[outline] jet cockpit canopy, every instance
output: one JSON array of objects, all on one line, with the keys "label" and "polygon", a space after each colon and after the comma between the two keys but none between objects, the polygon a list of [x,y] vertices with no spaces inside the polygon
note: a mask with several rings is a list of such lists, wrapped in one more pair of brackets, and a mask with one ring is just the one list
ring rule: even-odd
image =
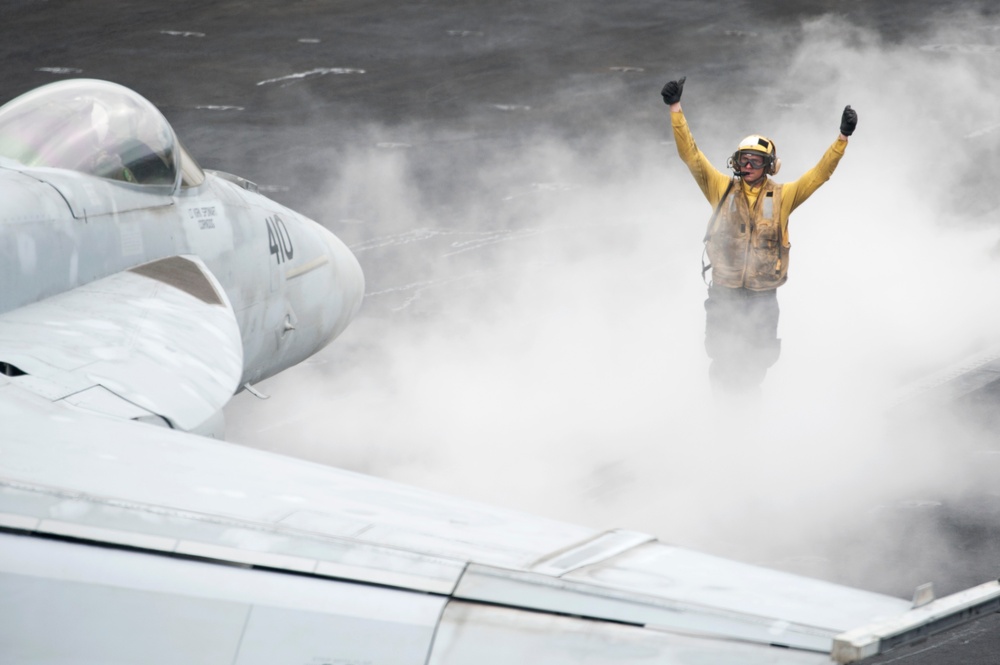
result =
[{"label": "jet cockpit canopy", "polygon": [[11,158],[26,165],[67,169],[105,178],[143,185],[177,186],[201,184],[205,176],[179,143],[169,123],[154,105],[132,90],[111,82],[89,79],[72,79],[46,85],[24,94],[0,107],[0,156]]}]

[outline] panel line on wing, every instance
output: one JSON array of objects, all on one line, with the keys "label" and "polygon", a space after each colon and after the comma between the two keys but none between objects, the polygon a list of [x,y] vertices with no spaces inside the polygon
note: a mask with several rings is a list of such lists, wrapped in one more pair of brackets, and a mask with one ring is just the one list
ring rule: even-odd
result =
[{"label": "panel line on wing", "polygon": [[[781,620],[774,617],[745,611],[599,585],[540,574],[502,569],[479,564],[470,564],[453,596],[458,599],[641,625],[648,629],[671,633],[708,636],[817,652],[829,652],[837,629]],[[779,621],[783,625],[780,633],[773,630]]]},{"label": "panel line on wing", "polygon": [[270,524],[156,505],[133,502],[39,486],[10,479],[0,479],[0,526],[46,535],[112,545],[130,546],[148,551],[227,562],[432,593],[451,594],[467,562],[332,535],[309,533]]},{"label": "panel line on wing", "polygon": [[124,531],[56,520],[43,520],[32,530],[42,533],[98,542],[124,545],[141,549],[168,552],[174,551],[177,546],[176,539],[137,533],[132,531]]}]

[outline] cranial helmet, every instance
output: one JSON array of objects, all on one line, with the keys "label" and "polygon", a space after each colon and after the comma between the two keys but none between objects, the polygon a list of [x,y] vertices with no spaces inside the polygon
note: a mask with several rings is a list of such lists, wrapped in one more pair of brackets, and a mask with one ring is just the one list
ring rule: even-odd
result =
[{"label": "cranial helmet", "polygon": [[775,144],[768,138],[758,135],[750,135],[741,140],[737,149],[729,159],[729,166],[738,172],[738,161],[741,153],[758,153],[765,157],[764,165],[765,173],[769,175],[775,175],[780,169],[781,161],[777,156]]}]

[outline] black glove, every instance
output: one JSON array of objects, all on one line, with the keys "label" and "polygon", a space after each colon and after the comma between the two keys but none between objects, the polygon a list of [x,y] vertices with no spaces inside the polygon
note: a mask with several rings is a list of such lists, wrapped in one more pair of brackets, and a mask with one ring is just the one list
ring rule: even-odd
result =
[{"label": "black glove", "polygon": [[678,80],[669,82],[665,84],[661,91],[662,96],[666,105],[671,105],[680,101],[683,88],[686,77],[682,77]]},{"label": "black glove", "polygon": [[845,136],[851,136],[853,133],[857,125],[858,119],[857,113],[849,105],[844,108],[840,128],[840,132]]}]

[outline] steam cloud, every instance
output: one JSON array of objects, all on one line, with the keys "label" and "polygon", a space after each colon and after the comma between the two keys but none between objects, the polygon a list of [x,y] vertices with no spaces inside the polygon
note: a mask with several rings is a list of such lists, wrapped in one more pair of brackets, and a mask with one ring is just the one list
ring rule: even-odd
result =
[{"label": "steam cloud", "polygon": [[[895,591],[924,580],[893,572],[892,511],[929,505],[976,485],[988,460],[981,433],[948,419],[926,437],[904,436],[885,412],[893,394],[910,381],[981,349],[1000,333],[1000,310],[991,304],[998,287],[998,191],[992,169],[1000,140],[999,27],[957,17],[939,34],[896,45],[841,19],[827,17],[803,24],[796,46],[766,73],[767,84],[734,113],[732,95],[711,78],[668,63],[649,90],[648,109],[625,109],[616,133],[579,138],[541,128],[511,144],[464,141],[470,136],[419,126],[372,127],[338,166],[317,206],[335,212],[328,225],[352,245],[369,277],[367,301],[354,325],[319,357],[260,386],[273,399],[262,403],[244,394],[228,410],[231,440],[498,505],[604,528],[628,528],[653,533],[662,540],[735,558]],[[684,108],[700,147],[720,169],[739,137],[756,131],[775,138],[784,165],[777,181],[793,180],[813,165],[836,136],[841,110],[848,102],[860,113],[859,127],[836,174],[791,217],[792,256],[789,283],[780,290],[782,356],[765,381],[763,401],[753,409],[721,405],[711,399],[703,344],[705,291],[698,262],[709,208],[676,153],[658,85],[687,72]],[[474,111],[506,124],[537,111],[498,100],[495,108]],[[933,542],[924,553],[929,566],[939,563],[947,544]],[[859,571],[844,564],[859,549],[867,553]],[[553,97],[572,104],[568,88]]]}]

